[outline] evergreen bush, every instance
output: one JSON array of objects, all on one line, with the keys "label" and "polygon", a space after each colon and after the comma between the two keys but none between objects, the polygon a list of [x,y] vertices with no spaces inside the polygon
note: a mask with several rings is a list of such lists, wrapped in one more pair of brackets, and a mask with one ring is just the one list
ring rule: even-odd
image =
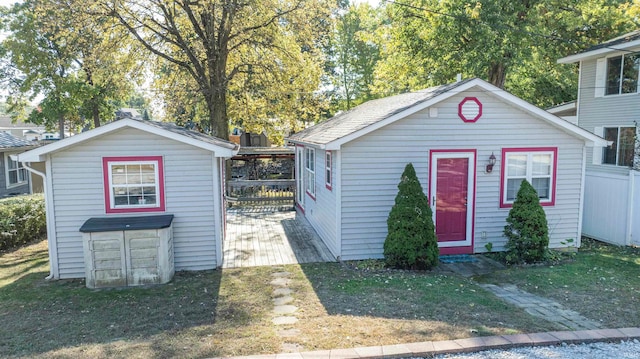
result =
[{"label": "evergreen bush", "polygon": [[391,267],[410,269],[429,269],[435,267],[438,263],[439,252],[431,210],[428,199],[424,193],[416,174],[413,166],[410,162],[405,168],[398,186],[399,191],[395,199],[395,203],[391,210],[387,221],[388,227],[388,234],[384,243],[384,255],[386,264]]},{"label": "evergreen bush", "polygon": [[511,264],[524,263],[533,263],[543,261],[548,250],[549,241],[548,232],[548,226],[545,213],[539,201],[539,197],[532,185],[524,179],[521,184],[512,208],[510,211],[506,220],[507,224],[504,228],[504,234],[508,239],[506,246],[506,261]]},{"label": "evergreen bush", "polygon": [[13,197],[0,200],[0,250],[15,248],[33,241],[41,239],[46,235],[46,221],[44,196],[35,194],[37,195],[29,195]]}]

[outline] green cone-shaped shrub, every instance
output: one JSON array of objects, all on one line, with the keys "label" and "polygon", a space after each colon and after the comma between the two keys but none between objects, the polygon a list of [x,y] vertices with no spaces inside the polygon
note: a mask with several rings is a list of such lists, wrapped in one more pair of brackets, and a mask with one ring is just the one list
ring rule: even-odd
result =
[{"label": "green cone-shaped shrub", "polygon": [[431,209],[427,198],[423,191],[412,164],[410,162],[405,168],[398,186],[399,192],[395,199],[395,203],[391,210],[387,221],[388,227],[388,234],[384,243],[384,255],[386,263],[390,267],[410,269],[429,269],[437,265],[439,253]]},{"label": "green cone-shaped shrub", "polygon": [[524,179],[521,184],[512,208],[510,211],[506,220],[507,224],[504,228],[504,234],[508,239],[506,246],[506,258],[507,262],[512,264],[521,263],[532,263],[539,262],[545,259],[549,242],[547,221],[545,212],[540,204],[538,195],[532,185]]}]

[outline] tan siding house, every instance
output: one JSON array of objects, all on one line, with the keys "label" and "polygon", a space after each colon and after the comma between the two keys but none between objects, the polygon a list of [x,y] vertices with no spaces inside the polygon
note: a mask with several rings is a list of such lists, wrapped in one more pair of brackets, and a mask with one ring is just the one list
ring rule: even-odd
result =
[{"label": "tan siding house", "polygon": [[222,192],[224,159],[237,153],[238,145],[181,128],[173,124],[131,119],[123,119],[40,148],[21,154],[19,159],[25,163],[46,162],[45,184],[51,276],[57,279],[86,277],[82,238],[79,229],[89,218],[141,216],[164,214],[173,214],[173,255],[176,270],[198,270],[215,268],[221,265],[224,215]]},{"label": "tan siding house", "polygon": [[[335,255],[344,260],[382,257],[387,228],[386,221],[395,198],[400,177],[407,163],[413,164],[426,194],[432,205],[441,254],[484,253],[489,242],[495,250],[502,250],[507,240],[502,235],[506,218],[520,183],[524,178],[534,183],[549,221],[550,247],[580,246],[580,225],[585,157],[588,148],[605,146],[607,141],[530,104],[480,79],[470,79],[452,84],[367,102],[347,112],[291,136],[288,140],[297,146],[296,166],[306,178],[298,179],[299,189],[305,196],[297,205],[298,211],[308,220]],[[332,154],[332,185],[329,191],[325,185],[326,172],[323,156],[329,150]],[[492,169],[487,166],[492,155],[497,159]],[[315,161],[310,160],[308,153],[315,154]],[[307,170],[315,162],[315,171]],[[314,181],[316,186],[304,185]]]}]

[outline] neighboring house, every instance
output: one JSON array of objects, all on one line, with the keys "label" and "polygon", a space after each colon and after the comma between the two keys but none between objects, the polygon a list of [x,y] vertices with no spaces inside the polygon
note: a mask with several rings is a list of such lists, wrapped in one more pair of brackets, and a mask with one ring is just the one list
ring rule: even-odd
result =
[{"label": "neighboring house", "polygon": [[31,131],[42,134],[45,130],[44,127],[33,124],[20,121],[14,121],[10,116],[6,115],[0,115],[0,132],[6,132],[11,134],[16,137],[21,138],[31,139],[33,137],[29,137],[25,136],[32,133],[28,131]]},{"label": "neighboring house", "polygon": [[420,181],[432,207],[441,254],[456,254],[485,252],[490,243],[493,250],[503,250],[506,242],[503,232],[505,221],[523,179],[530,181],[538,192],[548,220],[551,248],[580,245],[580,225],[585,155],[588,147],[607,145],[603,139],[528,103],[480,79],[470,79],[452,84],[370,101],[289,137],[296,150],[297,208],[313,227],[335,256],[344,260],[382,257],[384,240],[387,234],[387,219],[397,193],[401,175],[407,163],[413,163]]},{"label": "neighboring house", "polygon": [[238,152],[238,145],[186,129],[171,123],[123,119],[21,154],[18,159],[26,163],[46,162],[45,191],[51,277],[57,279],[85,277],[85,264],[82,233],[78,231],[89,218],[107,219],[121,217],[161,215],[173,215],[172,254],[176,270],[203,270],[221,266],[224,225],[223,187],[225,158],[230,158]]},{"label": "neighboring house", "polygon": [[34,143],[14,136],[5,132],[0,132],[0,198],[14,195],[31,193],[30,183],[30,176],[22,163],[17,160],[18,154],[34,147]]},{"label": "neighboring house", "polygon": [[579,87],[577,103],[578,126],[605,138],[613,144],[603,149],[595,148],[587,154],[583,231],[585,235],[604,241],[621,245],[640,245],[640,152],[636,138],[638,134],[638,122],[640,118],[639,64],[640,58],[640,31],[635,31],[590,48],[580,53],[559,59],[559,63],[580,63]]}]

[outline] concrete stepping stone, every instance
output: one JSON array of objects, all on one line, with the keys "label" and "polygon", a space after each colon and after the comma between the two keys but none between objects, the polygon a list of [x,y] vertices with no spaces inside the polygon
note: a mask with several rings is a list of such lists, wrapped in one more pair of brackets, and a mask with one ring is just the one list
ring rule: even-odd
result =
[{"label": "concrete stepping stone", "polygon": [[275,298],[273,300],[275,306],[279,306],[284,305],[290,303],[294,300],[294,298],[290,296],[283,296]]},{"label": "concrete stepping stone", "polygon": [[278,277],[270,282],[273,286],[283,287],[287,287],[290,282],[290,279],[282,277]]},{"label": "concrete stepping stone", "polygon": [[277,297],[284,296],[288,296],[292,294],[294,292],[289,288],[278,288],[274,290],[274,296]]},{"label": "concrete stepping stone", "polygon": [[273,312],[274,314],[279,315],[288,314],[292,314],[296,312],[298,308],[298,307],[291,305],[279,305],[274,307]]},{"label": "concrete stepping stone", "polygon": [[273,318],[272,322],[276,325],[290,325],[294,324],[298,322],[298,318],[291,316],[279,316],[274,318]]}]

